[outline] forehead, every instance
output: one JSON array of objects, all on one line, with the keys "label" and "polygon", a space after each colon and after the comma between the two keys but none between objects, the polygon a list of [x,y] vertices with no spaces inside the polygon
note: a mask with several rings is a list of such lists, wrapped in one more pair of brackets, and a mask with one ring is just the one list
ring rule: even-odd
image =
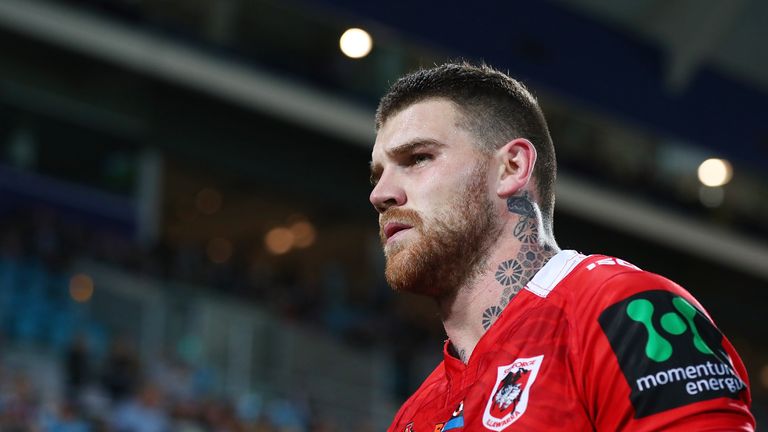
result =
[{"label": "forehead", "polygon": [[384,157],[388,151],[405,143],[421,140],[438,142],[446,146],[468,144],[470,140],[468,131],[459,125],[460,115],[455,105],[447,99],[428,99],[409,106],[387,119],[382,125],[377,134],[372,155],[374,160]]}]

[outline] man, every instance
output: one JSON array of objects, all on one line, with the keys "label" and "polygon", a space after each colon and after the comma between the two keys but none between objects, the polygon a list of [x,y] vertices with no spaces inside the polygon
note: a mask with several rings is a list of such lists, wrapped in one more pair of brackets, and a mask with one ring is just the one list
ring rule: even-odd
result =
[{"label": "man", "polygon": [[393,289],[426,295],[436,299],[447,336],[443,361],[398,412],[389,431],[424,431],[665,430],[754,430],[754,420],[749,411],[750,397],[745,368],[731,344],[724,338],[698,302],[687,291],[668,280],[616,258],[559,249],[553,235],[555,156],[546,121],[535,99],[519,82],[489,67],[464,64],[448,64],[410,74],[398,80],[381,100],[376,116],[377,136],[372,155],[370,201],[379,213],[380,233],[386,259],[386,278]]}]

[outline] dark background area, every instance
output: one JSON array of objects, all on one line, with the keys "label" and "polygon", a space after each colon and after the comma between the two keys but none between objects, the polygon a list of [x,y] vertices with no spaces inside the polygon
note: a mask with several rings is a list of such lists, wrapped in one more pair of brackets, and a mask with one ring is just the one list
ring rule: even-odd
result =
[{"label": "dark background area", "polygon": [[[760,24],[768,11],[761,1],[715,2],[626,0],[605,5],[585,0],[522,2],[468,6],[433,2],[381,4],[327,0],[313,2],[140,0],[7,1],[0,5],[0,213],[3,255],[0,259],[0,327],[5,354],[0,358],[0,428],[72,426],[95,430],[193,427],[207,430],[382,430],[399,404],[437,363],[444,334],[434,307],[428,300],[392,293],[386,285],[368,179],[375,105],[389,83],[407,71],[450,59],[484,60],[523,80],[538,97],[550,123],[560,166],[554,234],[562,248],[612,255],[674,280],[698,298],[739,351],[750,373],[754,415],[764,424],[768,387],[765,312],[768,302],[768,129],[768,56],[760,44],[768,35]],[[375,43],[369,56],[356,60],[345,57],[337,46],[342,31],[355,26],[369,30]],[[707,157],[729,159],[734,171],[732,182],[712,189],[700,184],[695,169]]]}]

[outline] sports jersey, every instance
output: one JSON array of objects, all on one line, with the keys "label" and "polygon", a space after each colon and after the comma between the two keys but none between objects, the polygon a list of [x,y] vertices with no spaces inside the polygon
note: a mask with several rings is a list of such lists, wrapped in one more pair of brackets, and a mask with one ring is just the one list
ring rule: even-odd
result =
[{"label": "sports jersey", "polygon": [[449,353],[450,340],[445,343],[443,360],[399,410],[389,432],[505,431],[625,431],[665,431],[754,430],[754,420],[748,408],[751,402],[746,371],[737,353],[698,302],[677,284],[619,259],[601,255],[584,256],[574,251],[562,251],[552,258],[513,299],[479,341],[466,365]]}]

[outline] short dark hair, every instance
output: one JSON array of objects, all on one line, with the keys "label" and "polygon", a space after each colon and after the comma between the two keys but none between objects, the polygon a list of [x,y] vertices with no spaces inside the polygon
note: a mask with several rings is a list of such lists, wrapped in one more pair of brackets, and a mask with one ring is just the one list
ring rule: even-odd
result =
[{"label": "short dark hair", "polygon": [[527,138],[537,150],[537,161],[533,171],[545,225],[551,227],[554,208],[554,186],[556,174],[556,162],[554,148],[546,121],[538,102],[522,83],[485,64],[475,65],[465,62],[444,64],[428,69],[421,69],[404,76],[394,83],[380,101],[376,114],[377,131],[387,119],[414,104],[430,98],[444,98],[454,103],[463,117],[463,125],[480,140],[478,144],[483,150],[492,151],[517,138]]}]

